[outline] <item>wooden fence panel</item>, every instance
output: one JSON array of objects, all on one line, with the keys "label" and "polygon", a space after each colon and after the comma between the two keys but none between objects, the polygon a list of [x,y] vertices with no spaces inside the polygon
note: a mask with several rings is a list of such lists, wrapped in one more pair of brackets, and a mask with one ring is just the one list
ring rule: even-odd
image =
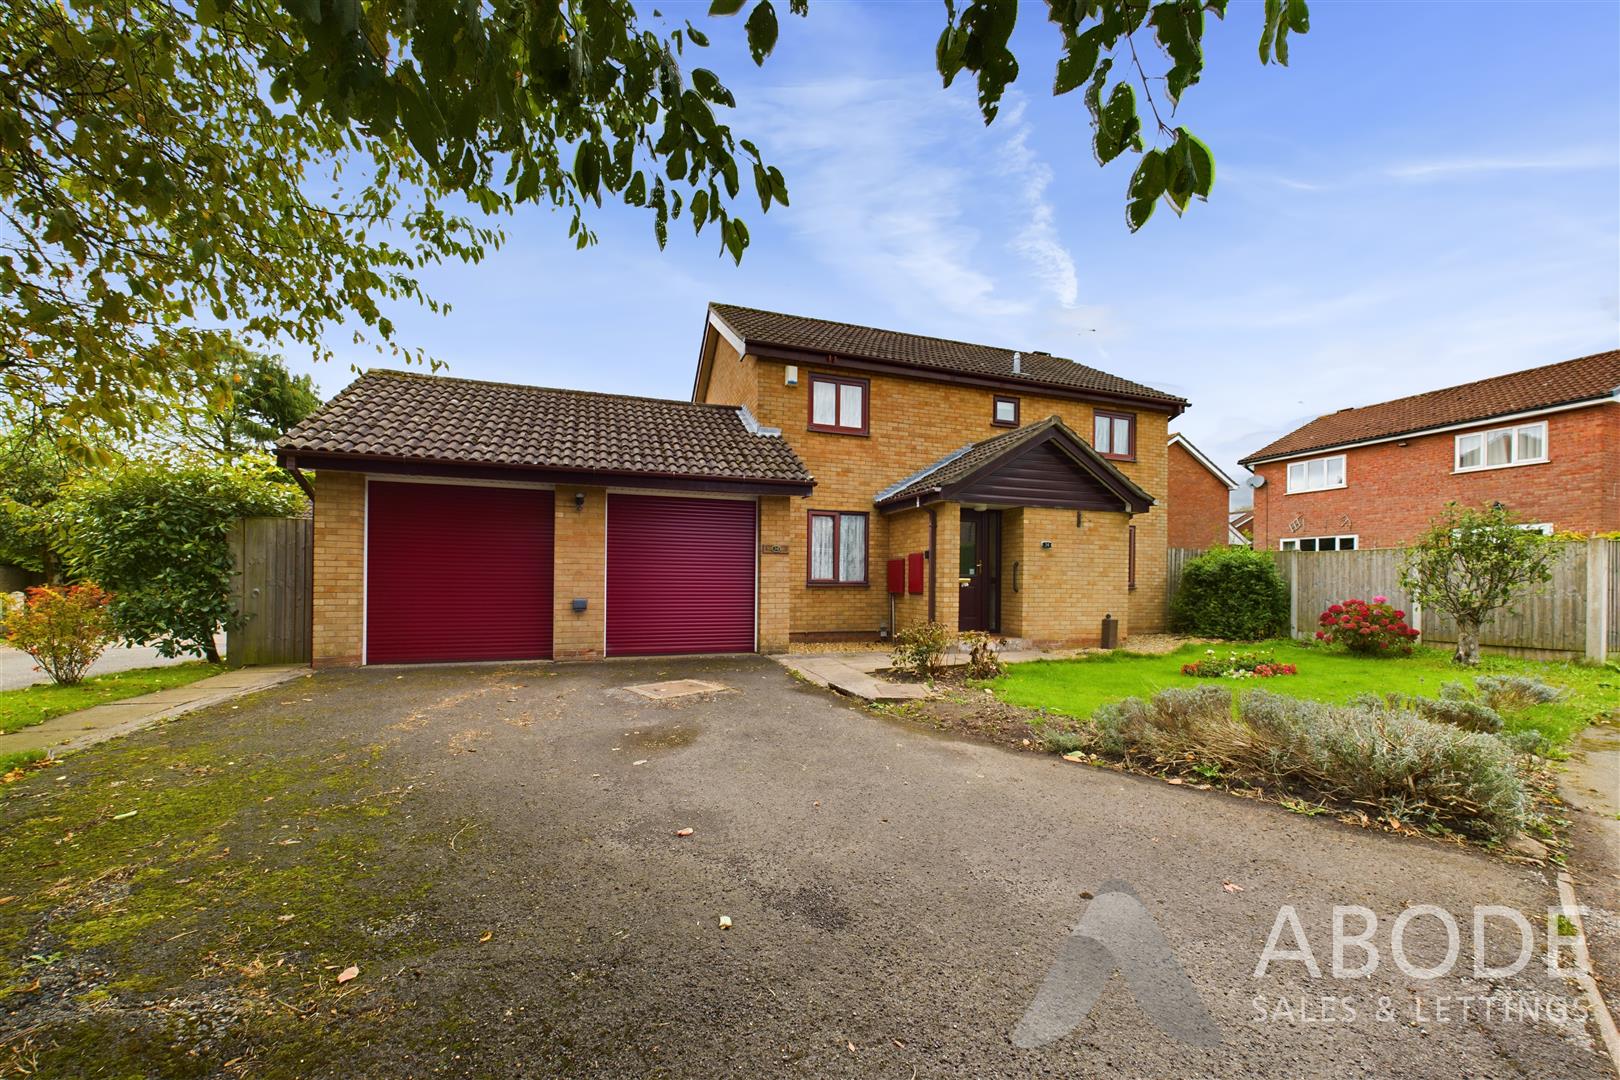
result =
[{"label": "wooden fence panel", "polygon": [[1294,630],[1297,636],[1314,636],[1320,615],[1329,605],[1351,598],[1369,601],[1375,596],[1384,595],[1396,608],[1411,611],[1410,597],[1400,585],[1400,551],[1393,549],[1364,549],[1348,551],[1318,552],[1274,552],[1284,579],[1291,583]]},{"label": "wooden fence panel", "polygon": [[242,519],[230,535],[234,562],[232,602],[243,618],[240,626],[227,634],[227,658],[231,665],[309,663],[311,658],[313,522],[311,518],[250,517]]},{"label": "wooden fence panel", "polygon": [[1185,566],[1191,560],[1204,553],[1203,549],[1170,548],[1168,552],[1168,570],[1166,598],[1167,612],[1172,604],[1180,585]]},{"label": "wooden fence panel", "polygon": [[[1498,611],[1481,629],[1481,645],[1582,655],[1585,651],[1587,613],[1586,544],[1579,542],[1561,544],[1553,563],[1551,580],[1526,594],[1516,603],[1514,614]],[[1423,618],[1423,640],[1448,643],[1456,640],[1456,623],[1436,612],[1425,611]]]}]

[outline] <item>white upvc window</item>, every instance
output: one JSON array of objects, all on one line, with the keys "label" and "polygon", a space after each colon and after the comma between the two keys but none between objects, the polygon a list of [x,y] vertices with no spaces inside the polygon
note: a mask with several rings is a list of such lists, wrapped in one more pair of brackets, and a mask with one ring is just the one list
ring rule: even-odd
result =
[{"label": "white upvc window", "polygon": [[1546,462],[1548,458],[1548,426],[1546,421],[1532,423],[1455,436],[1455,471],[1460,472],[1500,468]]},{"label": "white upvc window", "polygon": [[1346,487],[1346,458],[1344,454],[1327,457],[1289,463],[1287,471],[1287,494],[1342,488]]},{"label": "white upvc window", "polygon": [[1280,549],[1284,551],[1342,551],[1355,550],[1358,545],[1358,535],[1341,535],[1337,536],[1299,537],[1285,538],[1280,541]]}]

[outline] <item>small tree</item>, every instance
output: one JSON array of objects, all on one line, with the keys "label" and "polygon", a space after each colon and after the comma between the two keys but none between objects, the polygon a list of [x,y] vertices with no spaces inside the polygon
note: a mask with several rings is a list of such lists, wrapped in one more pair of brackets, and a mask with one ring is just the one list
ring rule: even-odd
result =
[{"label": "small tree", "polygon": [[1430,522],[1428,530],[1403,552],[1402,584],[1416,602],[1453,618],[1459,630],[1454,662],[1470,666],[1478,664],[1480,626],[1493,612],[1510,606],[1529,587],[1548,581],[1553,550],[1544,535],[1523,527],[1517,515],[1500,505],[1475,509],[1448,502],[1446,509]]},{"label": "small tree", "polygon": [[69,483],[63,493],[63,546],[73,573],[93,578],[116,591],[112,610],[119,632],[130,641],[154,646],[165,657],[191,653],[219,662],[214,634],[235,624],[238,614],[228,601],[232,560],[227,536],[239,517],[255,515],[289,515],[303,507],[303,496],[262,456],[229,465],[194,462],[138,461],[113,471],[88,474]]},{"label": "small tree", "polygon": [[0,623],[6,643],[26,653],[59,685],[73,685],[80,682],[89,668],[116,637],[109,608],[110,597],[95,584],[87,583],[63,589],[47,586],[28,589],[26,603],[17,610],[6,610],[0,603]]}]

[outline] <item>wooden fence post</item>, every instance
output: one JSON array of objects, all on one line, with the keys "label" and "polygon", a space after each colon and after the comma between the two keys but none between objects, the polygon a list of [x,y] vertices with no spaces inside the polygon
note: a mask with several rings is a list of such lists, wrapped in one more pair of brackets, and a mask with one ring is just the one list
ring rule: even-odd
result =
[{"label": "wooden fence post", "polygon": [[1292,550],[1287,553],[1286,565],[1287,569],[1286,575],[1289,591],[1289,629],[1291,637],[1296,638],[1300,637],[1299,622],[1299,610],[1298,567],[1299,551]]},{"label": "wooden fence post", "polygon": [[1609,595],[1612,583],[1610,568],[1611,545],[1606,539],[1594,537],[1587,540],[1586,565],[1586,628],[1585,655],[1587,659],[1600,664],[1607,660],[1610,627],[1609,622],[1612,599]]}]

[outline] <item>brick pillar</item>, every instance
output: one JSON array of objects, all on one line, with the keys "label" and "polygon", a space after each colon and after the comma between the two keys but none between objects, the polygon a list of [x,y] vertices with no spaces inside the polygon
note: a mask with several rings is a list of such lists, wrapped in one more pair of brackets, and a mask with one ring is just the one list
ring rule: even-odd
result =
[{"label": "brick pillar", "polygon": [[785,496],[764,496],[759,499],[759,528],[757,646],[761,654],[786,652],[789,646],[791,597],[794,583],[794,567],[802,565],[793,558],[791,539],[793,531],[792,499]]},{"label": "brick pillar", "polygon": [[[554,611],[553,656],[557,661],[602,659],[605,655],[606,513],[606,490],[602,487],[559,487],[555,494]],[[585,612],[573,611],[573,599],[582,598],[587,604]],[[585,494],[584,507],[576,509],[575,493]]]},{"label": "brick pillar", "polygon": [[362,474],[320,470],[313,478],[314,493],[313,622],[312,661],[314,667],[355,666],[362,662],[364,607],[365,478]]}]

